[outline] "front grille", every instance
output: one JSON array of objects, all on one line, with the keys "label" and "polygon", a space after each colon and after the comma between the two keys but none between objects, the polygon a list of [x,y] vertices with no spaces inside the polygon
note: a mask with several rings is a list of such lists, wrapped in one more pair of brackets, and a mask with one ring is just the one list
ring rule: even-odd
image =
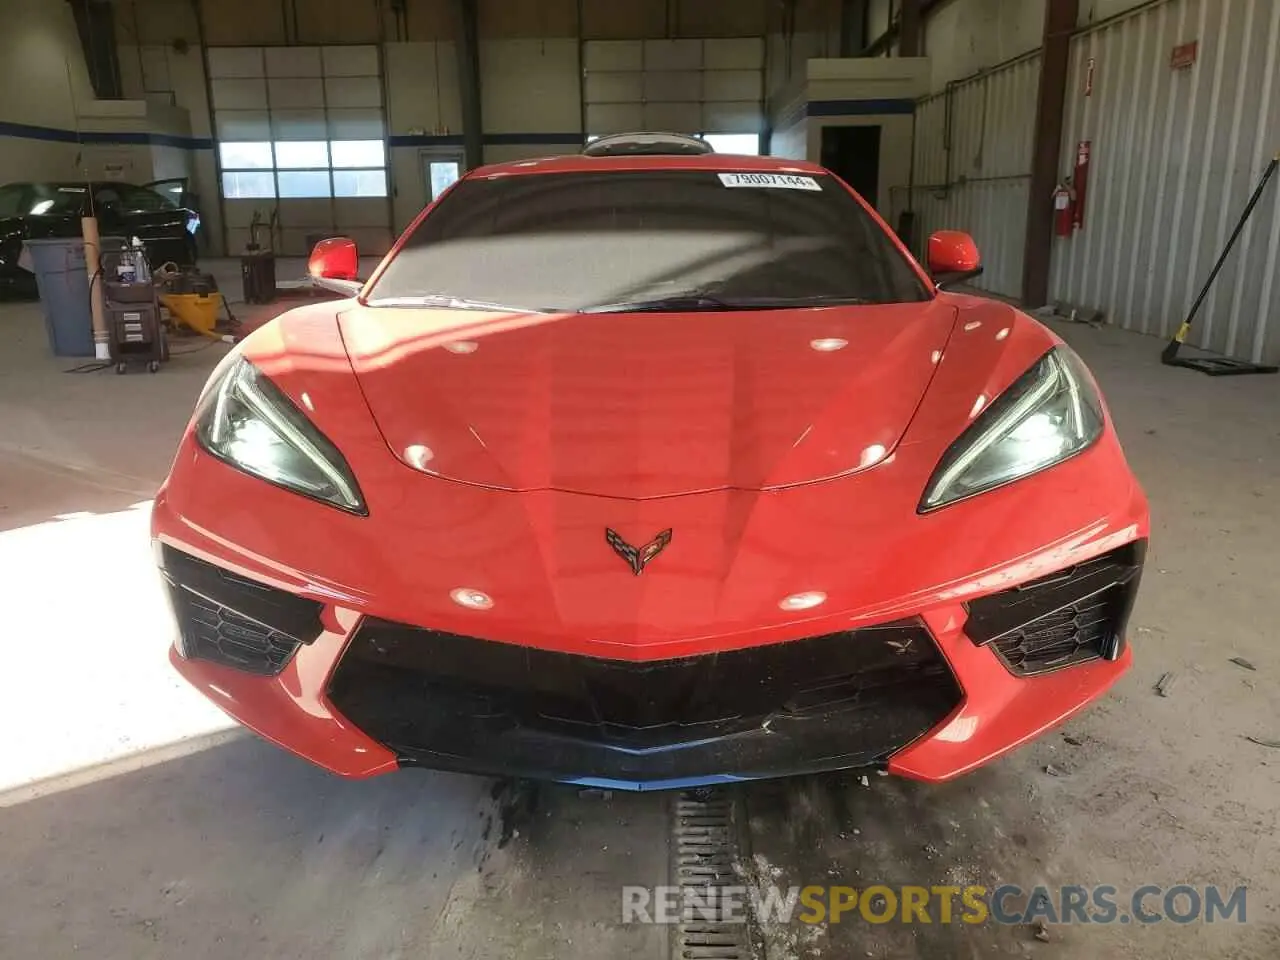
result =
[{"label": "front grille", "polygon": [[1123,649],[1125,628],[1139,584],[1146,543],[1136,542],[1111,553],[969,604],[969,617],[965,631],[976,644],[990,645],[1013,674],[1033,676],[1100,659],[1117,659]]},{"label": "front grille", "polygon": [[879,762],[941,721],[959,703],[960,689],[924,625],[915,620],[737,651],[653,662],[618,661],[528,648],[367,618],[357,630],[332,679],[329,694],[333,705],[356,725],[412,763],[560,778],[613,775],[645,779],[749,771],[813,765],[852,766]]},{"label": "front grille", "polygon": [[301,644],[313,642],[322,629],[319,617],[321,604],[246,578],[166,546],[160,549],[160,560],[179,630],[179,649],[184,657],[210,661],[251,673],[270,676],[279,674]]}]

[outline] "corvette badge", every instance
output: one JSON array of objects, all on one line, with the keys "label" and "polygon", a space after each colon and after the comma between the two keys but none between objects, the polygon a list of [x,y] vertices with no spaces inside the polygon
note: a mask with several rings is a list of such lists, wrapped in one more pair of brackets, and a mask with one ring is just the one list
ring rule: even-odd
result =
[{"label": "corvette badge", "polygon": [[612,548],[630,567],[635,575],[640,575],[650,561],[663,551],[672,540],[673,530],[668,529],[660,533],[651,541],[638,548],[628,544],[616,531],[606,528],[606,540]]}]

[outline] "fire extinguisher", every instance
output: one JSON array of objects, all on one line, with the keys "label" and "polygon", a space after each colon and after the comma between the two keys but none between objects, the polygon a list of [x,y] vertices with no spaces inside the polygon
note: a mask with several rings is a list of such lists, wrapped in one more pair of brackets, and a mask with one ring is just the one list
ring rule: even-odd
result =
[{"label": "fire extinguisher", "polygon": [[1053,193],[1054,221],[1055,234],[1059,237],[1071,237],[1075,229],[1075,216],[1077,196],[1070,177],[1063,179],[1055,189]]}]

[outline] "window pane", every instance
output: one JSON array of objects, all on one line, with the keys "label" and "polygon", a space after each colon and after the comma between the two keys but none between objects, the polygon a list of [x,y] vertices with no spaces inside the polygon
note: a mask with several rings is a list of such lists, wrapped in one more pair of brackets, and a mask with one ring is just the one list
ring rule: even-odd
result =
[{"label": "window pane", "polygon": [[431,199],[435,200],[450,186],[460,178],[460,165],[454,161],[432,161],[430,165]]},{"label": "window pane", "polygon": [[322,171],[278,171],[279,197],[284,198],[310,198],[330,196],[330,176],[328,170]]},{"label": "window pane", "polygon": [[717,153],[721,153],[741,155],[759,155],[759,136],[755,134],[705,134],[701,137],[708,142]]},{"label": "window pane", "polygon": [[274,176],[271,171],[259,172],[223,172],[222,179],[223,197],[230,199],[253,198],[271,198],[275,196],[275,187]]},{"label": "window pane", "polygon": [[328,143],[324,141],[276,141],[275,146],[276,164],[278,168],[309,168],[316,169],[329,167]]},{"label": "window pane", "polygon": [[224,170],[247,169],[270,169],[272,165],[271,143],[267,142],[221,142],[219,146],[221,164]]},{"label": "window pane", "polygon": [[332,156],[332,165],[336,168],[362,167],[367,168],[385,166],[385,156],[383,140],[349,140],[331,142]]},{"label": "window pane", "polygon": [[375,170],[333,170],[334,195],[338,197],[387,197],[387,178],[385,169]]},{"label": "window pane", "polygon": [[112,188],[117,195],[121,209],[128,212],[159,212],[176,209],[176,205],[170,200],[151,189],[124,184],[117,184]]}]

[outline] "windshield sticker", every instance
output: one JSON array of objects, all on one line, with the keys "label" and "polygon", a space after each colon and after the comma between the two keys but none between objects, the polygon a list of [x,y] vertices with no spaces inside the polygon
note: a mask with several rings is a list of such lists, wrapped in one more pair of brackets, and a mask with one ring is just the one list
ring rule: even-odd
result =
[{"label": "windshield sticker", "polygon": [[774,188],[816,191],[821,191],[821,187],[814,177],[789,174],[761,173],[720,173],[719,178],[725,187]]}]

